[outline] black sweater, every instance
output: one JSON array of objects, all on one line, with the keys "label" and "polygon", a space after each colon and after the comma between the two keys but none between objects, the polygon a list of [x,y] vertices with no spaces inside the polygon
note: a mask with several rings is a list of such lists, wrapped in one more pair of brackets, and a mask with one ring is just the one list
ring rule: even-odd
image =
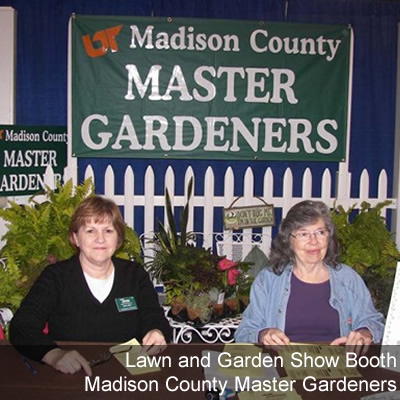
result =
[{"label": "black sweater", "polygon": [[[84,277],[78,256],[74,256],[69,259],[47,267],[41,274],[21,304],[10,324],[10,341],[21,353],[35,360],[41,360],[48,351],[56,347],[55,341],[106,342],[120,343],[135,337],[140,341],[147,332],[152,329],[160,329],[168,342],[171,335],[171,329],[158,302],[158,297],[147,273],[139,264],[125,260],[113,258],[115,270],[114,282],[109,296],[101,304],[91,293]],[[137,310],[119,311],[115,300],[133,298],[137,305]],[[48,335],[42,332],[48,322]]]}]

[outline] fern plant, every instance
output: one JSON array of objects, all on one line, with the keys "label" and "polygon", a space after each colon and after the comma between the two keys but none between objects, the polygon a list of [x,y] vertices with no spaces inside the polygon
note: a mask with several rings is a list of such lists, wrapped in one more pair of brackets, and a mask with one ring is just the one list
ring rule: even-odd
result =
[{"label": "fern plant", "polygon": [[341,261],[346,264],[354,268],[364,279],[371,293],[377,308],[386,315],[389,306],[396,265],[400,258],[400,254],[381,214],[382,209],[388,205],[391,201],[384,201],[373,207],[367,202],[362,202],[361,207],[358,213],[354,215],[355,206],[351,207],[347,210],[340,206],[335,207],[332,211],[331,215],[337,230],[337,234],[341,249]]},{"label": "fern plant", "polygon": [[[74,186],[70,180],[63,185],[59,182],[55,190],[46,187],[44,194],[46,201],[38,202],[36,195],[30,198],[27,205],[20,205],[14,202],[10,202],[10,206],[5,209],[0,209],[0,216],[6,223],[8,231],[2,238],[6,243],[0,252],[0,259],[4,261],[4,266],[0,266],[0,305],[17,309],[22,299],[45,266],[70,257],[76,252],[68,240],[68,229],[71,217],[75,209],[84,198],[94,194],[94,186],[90,178],[80,185]],[[140,244],[136,233],[130,228],[126,226],[126,240],[116,256],[124,258],[136,258],[140,260]]]}]

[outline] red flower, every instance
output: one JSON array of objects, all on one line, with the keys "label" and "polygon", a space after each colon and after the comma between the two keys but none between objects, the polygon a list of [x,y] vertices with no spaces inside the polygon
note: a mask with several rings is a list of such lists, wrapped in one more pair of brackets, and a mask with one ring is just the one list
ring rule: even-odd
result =
[{"label": "red flower", "polygon": [[225,259],[220,260],[218,264],[219,267],[221,271],[223,271],[233,267],[237,265],[236,264],[234,261],[223,258]]},{"label": "red flower", "polygon": [[228,285],[233,286],[236,284],[236,279],[237,277],[240,273],[237,268],[236,269],[237,263],[231,260],[225,258],[221,260],[220,260],[218,264],[219,267],[221,271],[227,271],[227,280]]},{"label": "red flower", "polygon": [[241,273],[235,268],[232,268],[227,271],[228,280],[228,284],[231,286],[235,285],[236,284],[236,280],[237,276]]}]

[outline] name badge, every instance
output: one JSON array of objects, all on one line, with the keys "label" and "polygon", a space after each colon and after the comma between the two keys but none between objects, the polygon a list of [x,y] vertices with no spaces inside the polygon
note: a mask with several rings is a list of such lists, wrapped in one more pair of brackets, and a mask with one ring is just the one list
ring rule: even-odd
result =
[{"label": "name badge", "polygon": [[136,310],[138,309],[136,301],[133,295],[128,297],[120,298],[115,299],[116,305],[119,312],[123,312]]}]

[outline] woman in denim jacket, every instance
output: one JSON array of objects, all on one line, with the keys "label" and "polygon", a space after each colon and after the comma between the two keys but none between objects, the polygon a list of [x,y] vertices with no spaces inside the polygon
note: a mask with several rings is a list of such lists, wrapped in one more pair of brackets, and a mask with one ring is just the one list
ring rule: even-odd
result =
[{"label": "woman in denim jacket", "polygon": [[376,311],[369,292],[362,278],[351,268],[338,262],[338,244],[335,232],[335,226],[331,219],[329,209],[322,201],[303,201],[292,207],[280,226],[278,235],[271,244],[270,266],[259,273],[252,286],[249,305],[243,315],[242,321],[235,334],[236,342],[248,342],[266,345],[283,345],[292,342],[321,342],[335,344],[345,344],[359,352],[362,347],[365,352],[369,345],[381,341],[384,327],[382,314]]}]

